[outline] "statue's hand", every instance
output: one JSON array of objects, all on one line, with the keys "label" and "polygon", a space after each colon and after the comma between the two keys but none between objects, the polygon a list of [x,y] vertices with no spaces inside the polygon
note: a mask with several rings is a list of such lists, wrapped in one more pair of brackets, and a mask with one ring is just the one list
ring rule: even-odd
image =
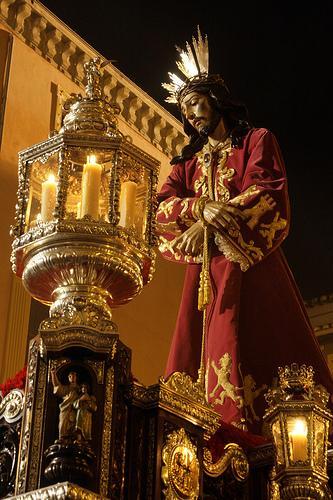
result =
[{"label": "statue's hand", "polygon": [[196,256],[199,254],[203,244],[204,236],[204,229],[201,222],[199,220],[195,223],[181,235],[173,240],[172,247],[184,255]]},{"label": "statue's hand", "polygon": [[239,215],[242,213],[233,207],[224,203],[215,201],[208,201],[203,211],[203,216],[206,222],[218,230],[222,230],[226,231],[231,227],[235,229],[239,229],[239,226],[234,217],[235,215]]}]

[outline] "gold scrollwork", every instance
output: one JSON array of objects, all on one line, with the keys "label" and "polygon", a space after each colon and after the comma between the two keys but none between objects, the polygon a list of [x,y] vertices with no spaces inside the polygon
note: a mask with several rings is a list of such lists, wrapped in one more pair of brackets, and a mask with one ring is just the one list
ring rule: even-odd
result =
[{"label": "gold scrollwork", "polygon": [[114,367],[109,367],[106,374],[105,394],[104,413],[104,428],[102,445],[100,483],[100,491],[102,495],[106,497],[108,494],[109,474],[110,464],[111,437],[112,417],[114,390]]},{"label": "gold scrollwork", "polygon": [[221,475],[230,467],[234,476],[237,481],[245,481],[249,474],[249,464],[246,455],[240,446],[234,443],[228,443],[225,447],[225,453],[213,464],[211,452],[206,447],[204,450],[204,459],[203,463],[204,467],[204,472],[211,477],[218,477]]},{"label": "gold scrollwork", "polygon": [[93,500],[101,500],[105,497],[92,492],[74,484],[68,482],[64,482],[49,486],[34,491],[19,495],[15,496],[15,499],[20,500],[36,500],[37,498],[41,498],[45,500],[50,499],[63,499],[65,498],[70,499]]},{"label": "gold scrollwork", "polygon": [[19,420],[22,416],[24,405],[24,392],[19,389],[13,389],[1,400],[0,405],[0,419],[4,418],[7,423],[13,423]]},{"label": "gold scrollwork", "polygon": [[199,480],[200,474],[200,468],[197,456],[197,449],[188,436],[183,427],[177,431],[173,432],[167,436],[166,442],[162,450],[162,459],[164,464],[162,468],[161,476],[165,486],[164,493],[166,500],[185,499],[194,500],[198,498],[199,494],[200,484]]},{"label": "gold scrollwork", "polygon": [[105,365],[103,361],[100,361],[88,359],[86,361],[89,366],[91,366],[96,375],[97,381],[98,384],[102,384],[104,379],[104,369]]},{"label": "gold scrollwork", "polygon": [[174,372],[166,381],[162,376],[161,381],[161,386],[168,388],[193,400],[198,403],[206,404],[206,398],[204,389],[202,385],[196,381],[193,380],[188,374],[181,372]]}]

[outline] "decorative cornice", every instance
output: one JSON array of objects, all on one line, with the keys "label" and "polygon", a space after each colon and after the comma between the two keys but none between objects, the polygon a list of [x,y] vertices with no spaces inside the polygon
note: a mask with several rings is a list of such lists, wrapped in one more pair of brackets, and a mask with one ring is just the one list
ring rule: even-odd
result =
[{"label": "decorative cornice", "polygon": [[328,335],[333,333],[333,324],[332,322],[324,324],[315,326],[313,329],[316,335],[319,336]]},{"label": "decorative cornice", "polygon": [[107,498],[91,491],[83,488],[74,484],[67,482],[59,483],[37,490],[28,492],[24,494],[17,495],[11,498],[18,500],[25,500],[50,499],[67,500],[72,499],[95,500],[101,500]]},{"label": "decorative cornice", "polygon": [[[0,18],[13,33],[25,43],[84,90],[84,63],[93,57],[105,58],[100,54],[37,0],[0,0]],[[104,70],[102,81],[104,94],[121,107],[120,115],[128,125],[149,141],[158,149],[168,156],[171,157],[179,153],[185,142],[185,137],[180,122],[136,85],[120,71],[110,63]]]},{"label": "decorative cornice", "polygon": [[322,305],[327,304],[333,303],[333,293],[329,293],[331,294],[325,294],[315,298],[310,299],[306,301],[305,302],[305,306],[309,308]]}]

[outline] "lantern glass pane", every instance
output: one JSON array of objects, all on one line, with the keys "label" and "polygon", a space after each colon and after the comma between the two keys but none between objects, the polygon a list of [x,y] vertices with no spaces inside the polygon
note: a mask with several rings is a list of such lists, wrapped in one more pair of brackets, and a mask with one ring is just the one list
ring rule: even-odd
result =
[{"label": "lantern glass pane", "polygon": [[324,419],[316,416],[314,418],[314,444],[313,442],[314,450],[313,457],[315,466],[321,467],[325,472],[326,468],[326,445],[325,447],[326,441],[326,427]]},{"label": "lantern glass pane", "polygon": [[28,169],[30,169],[28,194],[26,201],[26,215],[25,219],[26,223],[25,230],[33,229],[40,223],[46,223],[53,220],[56,203],[58,183],[58,153],[56,152],[51,155],[46,156],[34,161],[29,164]]},{"label": "lantern glass pane", "polygon": [[90,148],[70,148],[69,165],[68,186],[65,210],[65,216],[67,220],[84,220],[104,222],[109,222],[110,179],[112,166],[112,157],[110,152],[91,149]]},{"label": "lantern glass pane", "polygon": [[287,428],[290,450],[290,460],[294,462],[302,461],[306,461],[308,458],[308,425],[307,420],[304,416],[300,416],[287,417]]},{"label": "lantern glass pane", "polygon": [[282,436],[279,420],[275,420],[272,425],[272,432],[274,440],[276,451],[276,457],[277,465],[283,465],[285,461],[284,458],[284,450]]},{"label": "lantern glass pane", "polygon": [[149,183],[149,172],[142,169],[141,174],[135,177],[126,178],[122,180],[120,189],[119,206],[120,219],[119,220],[119,226],[134,231],[135,235],[141,239],[145,239],[147,220],[147,202]]}]

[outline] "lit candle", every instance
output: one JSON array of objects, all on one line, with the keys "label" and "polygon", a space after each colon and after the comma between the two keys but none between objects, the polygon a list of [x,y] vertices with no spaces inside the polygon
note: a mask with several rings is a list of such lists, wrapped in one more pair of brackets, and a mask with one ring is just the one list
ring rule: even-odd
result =
[{"label": "lit candle", "polygon": [[133,226],[134,222],[135,212],[136,198],[137,184],[132,181],[127,181],[122,183],[121,188],[120,199],[119,203],[120,217],[119,225],[125,227],[129,227]]},{"label": "lit candle", "polygon": [[56,202],[56,196],[57,184],[55,180],[55,176],[52,174],[50,174],[47,180],[42,183],[41,206],[41,221],[46,222],[52,220]]},{"label": "lit candle", "polygon": [[86,215],[90,215],[94,219],[98,219],[99,213],[99,199],[101,179],[102,167],[100,164],[96,163],[96,158],[93,154],[87,157],[87,162],[84,166],[82,177],[82,187],[81,210],[80,216],[83,217]]},{"label": "lit candle", "polygon": [[292,459],[294,461],[302,461],[307,460],[308,455],[307,450],[307,426],[306,422],[302,419],[296,419],[293,428],[290,432],[291,445]]},{"label": "lit candle", "polygon": [[77,204],[77,218],[80,219],[81,217],[81,204],[80,200]]}]

